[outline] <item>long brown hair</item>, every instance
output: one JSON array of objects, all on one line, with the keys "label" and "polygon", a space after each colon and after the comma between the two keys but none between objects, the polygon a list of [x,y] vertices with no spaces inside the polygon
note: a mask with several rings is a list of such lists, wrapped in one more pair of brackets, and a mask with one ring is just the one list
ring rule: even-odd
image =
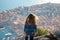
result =
[{"label": "long brown hair", "polygon": [[33,14],[29,14],[29,15],[26,19],[26,20],[25,24],[29,24],[27,25],[32,24],[36,25],[36,18]]}]

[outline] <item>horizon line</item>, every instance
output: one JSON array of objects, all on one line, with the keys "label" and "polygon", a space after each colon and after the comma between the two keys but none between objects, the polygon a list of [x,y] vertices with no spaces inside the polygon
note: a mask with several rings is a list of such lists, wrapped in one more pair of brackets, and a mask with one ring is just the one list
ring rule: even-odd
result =
[{"label": "horizon line", "polygon": [[29,7],[37,5],[41,5],[49,3],[50,4],[60,4],[60,3],[55,3],[47,2],[47,3],[35,4],[28,6],[19,6],[12,8],[4,10],[0,10],[0,12],[8,10],[10,10],[20,7]]}]

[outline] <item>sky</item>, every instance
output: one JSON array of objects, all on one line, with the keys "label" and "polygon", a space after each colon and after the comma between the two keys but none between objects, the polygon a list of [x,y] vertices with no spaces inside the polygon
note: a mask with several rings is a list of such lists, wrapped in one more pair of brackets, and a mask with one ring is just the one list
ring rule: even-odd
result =
[{"label": "sky", "polygon": [[47,2],[56,3],[60,3],[60,0],[0,0],[0,11],[12,9],[20,6],[30,6],[38,4],[49,3]]}]

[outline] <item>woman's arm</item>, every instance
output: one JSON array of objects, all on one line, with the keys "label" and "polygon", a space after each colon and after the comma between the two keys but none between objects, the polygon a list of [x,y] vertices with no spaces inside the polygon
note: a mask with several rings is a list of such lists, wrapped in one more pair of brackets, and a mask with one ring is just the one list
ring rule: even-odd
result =
[{"label": "woman's arm", "polygon": [[24,27],[24,32],[26,32],[26,23]]},{"label": "woman's arm", "polygon": [[26,23],[24,26],[24,30],[23,34],[26,34]]},{"label": "woman's arm", "polygon": [[37,33],[37,25],[35,25],[34,32],[35,37]]},{"label": "woman's arm", "polygon": [[37,25],[35,25],[34,31],[37,32]]}]

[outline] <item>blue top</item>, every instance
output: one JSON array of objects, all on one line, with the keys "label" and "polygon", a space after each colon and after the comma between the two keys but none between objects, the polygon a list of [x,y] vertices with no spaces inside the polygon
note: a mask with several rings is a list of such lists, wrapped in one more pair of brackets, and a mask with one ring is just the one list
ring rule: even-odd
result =
[{"label": "blue top", "polygon": [[27,35],[34,35],[35,32],[37,32],[37,26],[35,25],[29,25],[25,24],[24,31],[26,34]]}]

